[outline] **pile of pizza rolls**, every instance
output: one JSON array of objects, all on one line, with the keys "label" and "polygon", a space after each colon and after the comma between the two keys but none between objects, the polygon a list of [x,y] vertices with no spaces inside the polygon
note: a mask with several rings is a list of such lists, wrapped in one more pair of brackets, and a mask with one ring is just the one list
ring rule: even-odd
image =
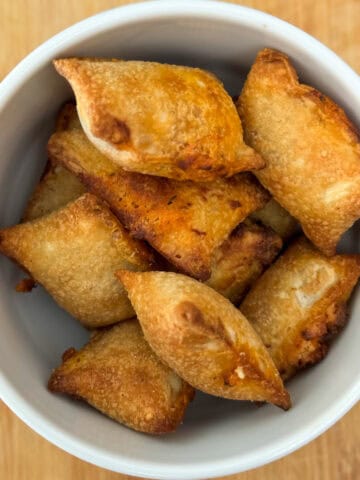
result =
[{"label": "pile of pizza rolls", "polygon": [[78,351],[71,347],[64,353],[62,364],[51,373],[47,388],[84,400],[108,416],[136,430],[156,434],[174,431],[181,422],[196,390],[233,400],[268,402],[287,410],[292,402],[284,384],[301,369],[321,360],[326,354],[331,340],[347,322],[347,303],[360,275],[360,255],[335,253],[340,237],[360,216],[360,142],[355,128],[340,107],[313,87],[301,84],[287,56],[271,49],[260,50],[235,104],[215,75],[196,68],[147,62],[91,58],[66,58],[53,61],[57,72],[71,84],[77,103],[65,103],[58,114],[55,130],[48,142],[48,163],[18,225],[0,230],[0,250],[30,275],[16,286],[18,292],[29,292],[37,283],[44,287],[60,306],[91,331],[89,342]]}]

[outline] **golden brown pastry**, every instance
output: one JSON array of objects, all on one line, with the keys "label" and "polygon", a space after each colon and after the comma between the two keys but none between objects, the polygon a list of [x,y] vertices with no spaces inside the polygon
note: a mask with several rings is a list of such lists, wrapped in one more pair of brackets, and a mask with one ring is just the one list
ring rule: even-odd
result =
[{"label": "golden brown pastry", "polygon": [[287,240],[295,234],[299,229],[298,223],[277,201],[272,198],[263,208],[254,212],[250,216],[250,218],[256,221],[260,221],[264,225],[271,228],[273,230],[284,240]]},{"label": "golden brown pastry", "polygon": [[23,221],[30,221],[54,211],[81,196],[86,191],[84,185],[79,181],[75,175],[60,165],[55,165],[49,164],[48,169],[36,187],[25,210],[23,217]]},{"label": "golden brown pastry", "polygon": [[216,77],[208,72],[195,68],[140,61],[129,61],[89,58],[68,58],[55,60],[54,64],[58,72],[70,82],[76,96],[78,112],[84,130],[89,139],[102,153],[126,170],[183,180],[210,181],[220,177],[231,176],[239,172],[263,167],[264,163],[261,157],[244,143],[241,123],[232,100]]},{"label": "golden brown pastry", "polygon": [[139,241],[131,238],[105,204],[89,193],[83,196],[59,210],[38,219],[12,227],[0,230],[0,252],[15,260],[21,266],[54,297],[57,303],[86,326],[93,328],[113,323],[134,316],[134,312],[124,290],[114,276],[114,272],[120,268],[143,270],[151,268],[153,259],[145,245]]},{"label": "golden brown pastry", "polygon": [[77,112],[76,105],[71,102],[66,102],[61,108],[57,116],[56,120],[56,124],[55,131],[61,131],[81,128],[81,124]]},{"label": "golden brown pastry", "polygon": [[263,340],[283,378],[287,379],[295,374],[297,370],[321,360],[327,353],[330,339],[340,331],[346,321],[346,303],[360,275],[360,255],[338,255],[328,258],[315,249],[304,237],[294,243],[257,281],[243,301],[240,308]]},{"label": "golden brown pastry", "polygon": [[124,171],[100,153],[88,140],[81,130],[72,130],[54,134],[49,141],[48,150],[50,159],[55,163],[59,163],[75,173],[90,191],[106,201],[132,235],[140,239],[144,239],[180,270],[204,281],[210,276],[212,257],[216,249],[228,236],[233,229],[251,212],[265,205],[269,197],[267,193],[250,174],[239,174],[229,179],[221,179],[205,184],[200,184],[189,181],[178,181],[147,175]]},{"label": "golden brown pastry", "polygon": [[282,240],[274,231],[269,228],[259,226],[249,221],[245,221],[239,225],[231,235],[216,251],[213,260],[210,278],[205,283],[229,299],[232,303],[237,304],[242,298],[249,288],[261,274],[266,267],[272,263],[282,247]]},{"label": "golden brown pastry", "polygon": [[62,365],[54,370],[49,380],[48,387],[50,391],[68,394],[84,400],[94,407],[115,420],[135,430],[153,434],[160,434],[174,431],[182,420],[187,406],[194,394],[193,389],[158,359],[145,340],[139,324],[136,320],[128,320],[110,328],[96,332],[88,343],[79,351],[71,348],[64,353]]},{"label": "golden brown pastry", "polygon": [[280,376],[262,342],[244,316],[225,298],[209,287],[195,280],[180,274],[169,272],[147,272],[142,274],[126,271],[120,271],[116,274],[127,290],[129,297],[136,312],[146,339],[158,356],[193,387],[216,396],[240,400],[267,401],[286,409],[290,407],[290,398],[282,383]]},{"label": "golden brown pastry", "polygon": [[[36,187],[28,203],[23,216],[23,221],[29,221],[54,211],[79,197],[85,192],[85,188],[75,175],[60,165],[52,165],[49,161],[43,176]],[[81,127],[76,111],[76,106],[71,103],[67,103],[61,108],[56,121],[56,131],[63,131]]]},{"label": "golden brown pastry", "polygon": [[264,49],[259,53],[246,81],[238,103],[239,112],[243,122],[246,141],[261,154],[266,162],[266,168],[255,173],[260,181],[286,210],[300,222],[307,237],[323,252],[328,255],[334,254],[339,238],[360,217],[360,145],[358,133],[355,127],[349,120],[343,110],[327,97],[312,87],[299,83],[297,75],[285,54],[269,49]]}]

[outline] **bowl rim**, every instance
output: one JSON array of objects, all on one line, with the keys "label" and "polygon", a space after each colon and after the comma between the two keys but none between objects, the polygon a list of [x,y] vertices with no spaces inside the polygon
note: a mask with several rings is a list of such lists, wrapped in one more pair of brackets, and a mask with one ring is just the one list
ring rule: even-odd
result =
[{"label": "bowl rim", "polygon": [[[310,51],[317,61],[332,65],[335,71],[340,71],[344,81],[355,91],[360,91],[360,77],[342,60],[331,50],[313,37],[296,27],[276,17],[258,10],[234,4],[219,2],[215,0],[202,0],[195,2],[191,0],[151,0],[146,2],[124,5],[101,12],[72,25],[44,42],[23,59],[0,83],[0,110],[7,104],[26,81],[64,49],[90,38],[94,34],[146,20],[179,17],[208,19],[240,23],[257,29],[277,30],[277,34],[289,43]],[[233,474],[261,466],[278,459],[301,447],[318,436],[330,427],[346,413],[360,398],[360,374],[346,390],[339,393],[337,400],[322,415],[297,429],[296,434],[290,433],[257,450],[245,458],[241,454],[222,460],[200,462],[193,465],[172,464],[166,465],[156,462],[130,460],[119,455],[109,454],[106,450],[94,447],[88,442],[76,439],[49,420],[19,394],[9,378],[0,371],[0,397],[16,415],[37,433],[60,448],[88,462],[106,469],[121,473],[148,478],[194,480]]]}]

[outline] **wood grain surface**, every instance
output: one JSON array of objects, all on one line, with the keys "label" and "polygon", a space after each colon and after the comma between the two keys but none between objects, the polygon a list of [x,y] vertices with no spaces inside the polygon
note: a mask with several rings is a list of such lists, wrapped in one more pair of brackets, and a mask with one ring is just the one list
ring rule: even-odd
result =
[{"label": "wood grain surface", "polygon": [[[117,0],[0,0],[0,79],[6,75],[27,53],[51,36],[77,21],[105,9],[132,2]],[[360,403],[340,421],[321,437],[289,456],[264,467],[226,478],[236,480],[360,480]],[[109,472],[86,463],[62,451],[37,435],[19,420],[4,404],[0,402],[0,480],[73,480],[77,479],[98,480],[122,480],[130,477]],[[360,0],[255,0],[233,2],[263,10],[294,24],[313,35],[334,50],[358,72],[360,71]]]}]

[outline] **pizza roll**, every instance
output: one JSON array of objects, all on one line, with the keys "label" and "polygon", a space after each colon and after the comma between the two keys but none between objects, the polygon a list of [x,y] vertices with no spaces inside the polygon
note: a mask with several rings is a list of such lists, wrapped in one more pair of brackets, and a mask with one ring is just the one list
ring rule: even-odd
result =
[{"label": "pizza roll", "polygon": [[[23,221],[29,221],[47,214],[63,206],[79,197],[85,192],[85,188],[75,175],[60,165],[54,165],[48,162],[43,176],[36,187],[26,207],[23,217]],[[67,103],[61,108],[56,121],[56,131],[68,130],[81,127],[76,111],[76,106],[71,103]]]},{"label": "pizza roll", "polygon": [[210,277],[205,283],[226,297],[233,303],[237,304],[242,298],[249,288],[261,274],[266,267],[272,263],[282,247],[282,240],[273,230],[245,221],[239,225],[231,235],[216,251],[213,260],[213,264]]},{"label": "pizza roll", "polygon": [[131,238],[106,205],[91,194],[84,194],[83,196],[59,210],[36,220],[0,230],[0,251],[17,262],[39,283],[53,296],[57,303],[86,326],[93,328],[114,323],[134,316],[134,312],[124,290],[114,276],[114,272],[120,268],[143,270],[151,268],[153,259],[144,243]]},{"label": "pizza roll", "polygon": [[56,124],[55,131],[61,131],[81,128],[81,124],[77,112],[76,105],[71,102],[66,102],[61,108],[57,116],[56,120]]},{"label": "pizza roll", "polygon": [[346,303],[360,275],[360,255],[338,255],[328,258],[315,249],[304,237],[294,243],[257,281],[243,301],[240,308],[263,340],[283,378],[287,379],[295,374],[297,370],[320,361],[327,353],[330,339],[344,326],[346,318]]},{"label": "pizza roll", "polygon": [[96,332],[85,346],[78,351],[71,348],[64,353],[62,365],[55,369],[50,378],[48,384],[50,391],[68,394],[85,401],[109,417],[135,430],[153,434],[160,434],[174,431],[182,420],[188,403],[193,399],[194,391],[191,387],[158,359],[145,340],[139,324],[136,320],[128,320],[109,328]]},{"label": "pizza roll", "polygon": [[264,157],[267,167],[255,173],[261,182],[284,208],[300,222],[306,236],[324,253],[328,255],[334,254],[339,238],[360,217],[360,146],[359,137],[355,127],[346,116],[343,110],[327,97],[312,87],[299,83],[296,73],[285,54],[269,49],[264,49],[259,53],[246,81],[238,103],[239,112],[243,122],[246,141]]},{"label": "pizza roll", "polygon": [[271,228],[273,230],[284,240],[287,240],[295,234],[299,229],[298,223],[277,201],[272,198],[263,208],[254,212],[250,215],[250,218],[256,221],[260,221],[264,225]]},{"label": "pizza roll", "polygon": [[212,257],[217,247],[221,245],[235,227],[253,211],[265,205],[269,198],[268,194],[250,174],[240,174],[228,179],[219,179],[209,183],[200,184],[189,181],[179,181],[125,171],[102,155],[88,140],[84,133],[79,130],[55,133],[49,141],[48,150],[50,159],[55,163],[61,164],[77,175],[89,191],[106,200],[112,209],[132,235],[140,239],[144,239],[162,255],[180,270],[204,281],[210,276]]},{"label": "pizza roll", "polygon": [[54,64],[58,72],[68,80],[74,91],[81,123],[88,138],[100,151],[119,166],[130,171],[182,180],[210,181],[220,177],[231,176],[239,172],[264,167],[264,162],[260,156],[244,143],[241,123],[232,100],[216,77],[208,72],[195,68],[140,61],[129,61],[89,58],[68,58],[55,60]]},{"label": "pizza roll", "polygon": [[28,203],[23,216],[23,221],[30,221],[50,213],[62,207],[81,196],[85,191],[84,185],[79,181],[75,175],[60,165],[55,165],[49,164],[47,170],[36,187]]},{"label": "pizza roll", "polygon": [[286,409],[290,407],[290,398],[282,383],[280,376],[264,345],[247,320],[228,300],[211,288],[195,280],[180,274],[169,272],[159,272],[135,273],[128,271],[120,271],[116,274],[127,290],[130,299],[138,317],[146,339],[159,357],[192,386],[209,394],[239,400],[266,401]]}]

